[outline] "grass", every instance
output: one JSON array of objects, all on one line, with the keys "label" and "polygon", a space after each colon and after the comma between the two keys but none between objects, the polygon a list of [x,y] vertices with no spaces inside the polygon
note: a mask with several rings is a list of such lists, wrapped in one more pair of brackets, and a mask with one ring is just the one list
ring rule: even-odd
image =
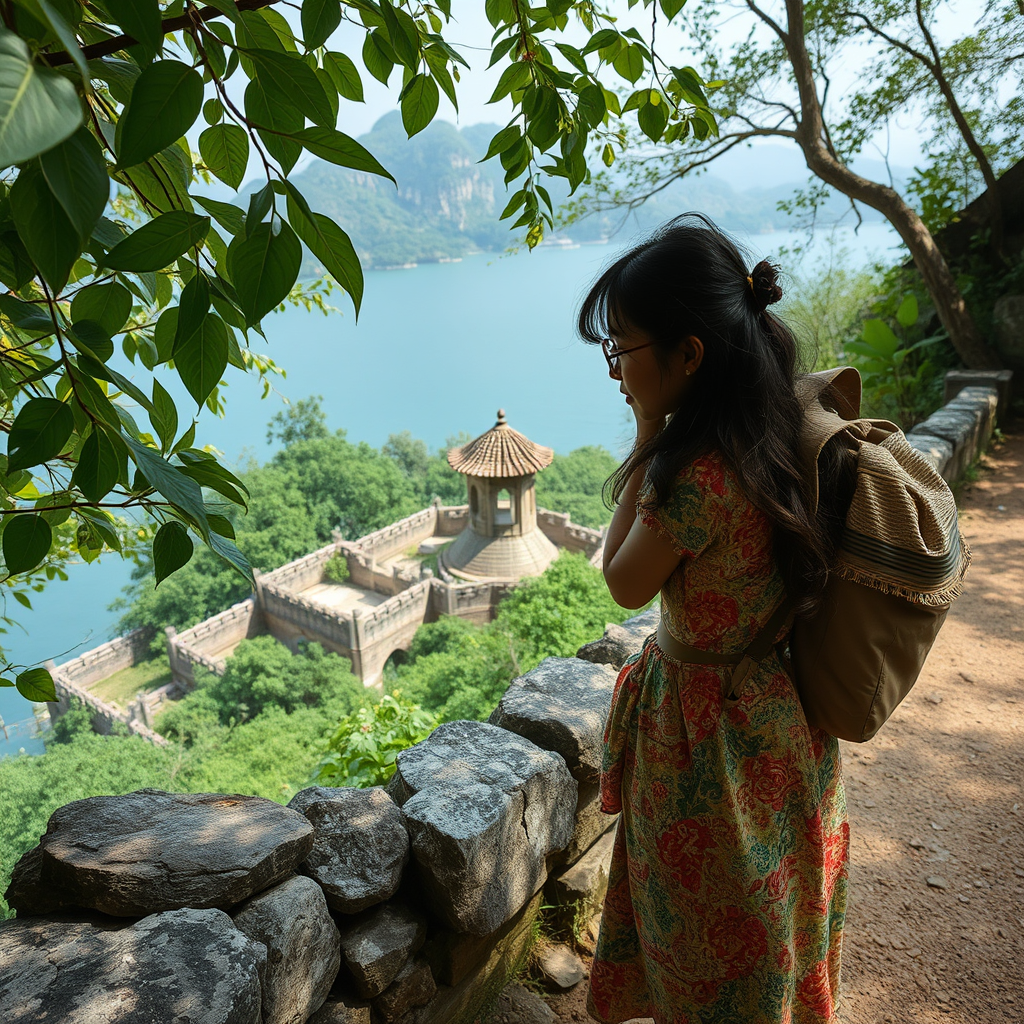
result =
[{"label": "grass", "polygon": [[149,692],[171,681],[172,675],[167,661],[163,658],[155,658],[121,670],[106,679],[96,683],[89,687],[90,692],[104,701],[116,703],[124,709],[139,692]]}]

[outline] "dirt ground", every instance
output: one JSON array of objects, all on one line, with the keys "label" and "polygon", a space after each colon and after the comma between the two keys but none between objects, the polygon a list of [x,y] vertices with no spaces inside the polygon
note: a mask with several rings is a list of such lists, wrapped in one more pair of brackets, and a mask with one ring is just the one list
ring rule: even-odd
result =
[{"label": "dirt ground", "polygon": [[[915,689],[875,739],[866,745],[842,744],[851,830],[851,890],[844,954],[841,1017],[843,1024],[1012,1024],[1024,1023],[1024,576],[1024,430],[1018,423],[1016,430],[986,456],[977,479],[960,494],[961,528],[974,554],[964,594],[953,607]],[[566,993],[546,998],[558,1022],[587,1021],[585,981]]]}]

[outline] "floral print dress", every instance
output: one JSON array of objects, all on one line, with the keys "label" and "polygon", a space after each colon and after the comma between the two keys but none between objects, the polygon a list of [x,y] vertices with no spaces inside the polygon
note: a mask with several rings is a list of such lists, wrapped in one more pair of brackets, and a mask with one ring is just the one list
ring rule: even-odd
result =
[{"label": "floral print dress", "polygon": [[[723,700],[723,685],[733,668],[680,663],[664,655],[652,636],[618,676],[605,736],[602,806],[607,813],[620,812],[600,935],[591,974],[589,1008],[594,1018],[607,1024],[651,1016],[659,1024],[830,1024],[835,1021],[847,887],[848,829],[837,739],[807,724],[792,682],[775,652],[758,666],[735,701]],[[662,590],[662,616],[678,641],[709,652],[732,653],[745,649],[782,599],[784,586],[773,559],[771,529],[766,517],[746,500],[734,475],[716,453],[701,458],[681,473],[667,504],[654,512],[643,494],[637,509],[644,523],[671,541],[682,560]]]}]

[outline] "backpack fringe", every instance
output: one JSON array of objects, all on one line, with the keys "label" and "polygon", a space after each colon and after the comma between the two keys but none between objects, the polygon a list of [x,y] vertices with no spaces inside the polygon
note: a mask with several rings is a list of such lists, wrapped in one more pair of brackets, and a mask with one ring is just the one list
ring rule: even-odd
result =
[{"label": "backpack fringe", "polygon": [[972,557],[970,549],[965,540],[959,536],[960,562],[956,573],[941,590],[925,592],[911,587],[885,575],[840,561],[831,570],[838,577],[870,588],[886,594],[902,597],[914,603],[930,607],[946,607],[962,594],[964,577],[971,563]]}]

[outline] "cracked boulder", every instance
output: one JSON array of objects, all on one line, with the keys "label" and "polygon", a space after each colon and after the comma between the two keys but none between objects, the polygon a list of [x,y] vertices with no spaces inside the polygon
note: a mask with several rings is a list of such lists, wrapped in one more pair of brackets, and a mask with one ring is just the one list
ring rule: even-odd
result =
[{"label": "cracked boulder", "polygon": [[57,889],[66,903],[116,916],[136,917],[179,908],[229,908],[292,875],[313,846],[313,827],[303,816],[268,799],[247,796],[172,794],[157,790],[142,790],[122,796],[94,797],[73,802],[55,810],[40,843],[40,876],[42,884]]},{"label": "cracked boulder", "polygon": [[609,624],[601,638],[584,645],[577,651],[577,657],[595,663],[609,665],[616,671],[620,670],[628,658],[640,652],[646,638],[657,630],[660,619],[660,607],[656,605],[644,612],[628,620],[621,625]]},{"label": "cracked boulder", "polygon": [[368,789],[312,787],[297,794],[288,806],[299,807],[315,829],[313,847],[302,868],[321,886],[331,909],[346,914],[355,914],[389,898],[397,891],[409,853],[409,839],[402,813],[385,791],[378,787]]},{"label": "cracked boulder", "polygon": [[0,1019],[6,1024],[52,1021],[62,1024],[96,1024],[102,1020],[121,1024],[186,1021],[190,1024],[261,1024],[261,978],[266,964],[266,948],[235,929],[228,915],[218,910],[175,910],[149,916],[129,926],[113,929],[108,922],[38,918],[0,923]]},{"label": "cracked boulder", "polygon": [[431,909],[455,931],[487,936],[509,920],[538,890],[546,878],[546,856],[566,847],[573,832],[577,787],[563,758],[516,734],[488,723],[457,721],[441,725],[425,741],[400,753],[388,790],[405,814],[423,895]]},{"label": "cracked boulder", "polygon": [[493,724],[527,738],[540,747],[561,754],[573,776],[581,783],[592,783],[600,778],[604,731],[617,674],[610,667],[575,658],[548,657],[533,670],[512,680],[489,720]]},{"label": "cracked boulder", "polygon": [[256,942],[262,943],[267,948],[267,964],[262,989],[262,1024],[304,1024],[309,1016],[323,1004],[336,978],[341,962],[339,932],[330,914],[322,891],[313,879],[303,876],[295,876],[250,899],[234,915],[235,927]]}]

